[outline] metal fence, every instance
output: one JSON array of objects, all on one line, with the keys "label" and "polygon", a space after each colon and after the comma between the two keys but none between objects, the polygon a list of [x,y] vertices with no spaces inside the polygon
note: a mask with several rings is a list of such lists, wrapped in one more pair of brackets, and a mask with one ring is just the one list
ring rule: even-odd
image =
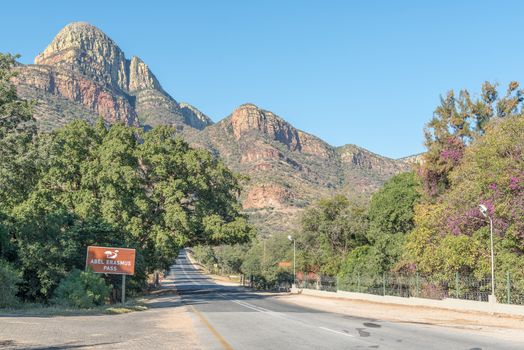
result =
[{"label": "metal fence", "polygon": [[[423,276],[417,273],[408,275],[395,273],[386,273],[379,275],[362,275],[356,274],[336,277],[319,275],[312,277],[302,277],[307,274],[299,273],[296,282],[298,288],[314,289],[328,291],[345,291],[381,295],[405,297],[414,297],[434,299],[454,298],[467,300],[488,301],[488,297],[491,293],[491,278],[478,279],[472,276],[467,276],[456,273],[452,278],[445,278],[433,276]],[[495,292],[498,302],[510,304],[524,304],[524,279],[514,278],[509,272],[496,280]]]}]

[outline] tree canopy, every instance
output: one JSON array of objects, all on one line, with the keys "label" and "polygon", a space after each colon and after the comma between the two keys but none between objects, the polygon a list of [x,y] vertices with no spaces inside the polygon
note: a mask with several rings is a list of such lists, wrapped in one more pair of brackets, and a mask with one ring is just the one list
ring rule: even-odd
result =
[{"label": "tree canopy", "polygon": [[428,150],[424,155],[424,161],[420,168],[420,173],[424,182],[426,192],[430,197],[434,197],[444,192],[450,185],[448,175],[453,168],[460,164],[465,149],[471,142],[480,137],[486,132],[486,128],[490,121],[496,118],[505,118],[522,115],[523,111],[522,107],[524,99],[524,90],[519,89],[519,82],[510,82],[504,95],[499,93],[497,84],[484,82],[479,98],[473,99],[467,90],[461,90],[457,97],[453,91],[448,92],[445,98],[441,98],[441,103],[435,110],[432,118],[425,127],[425,144]]},{"label": "tree canopy", "polygon": [[11,262],[21,270],[19,293],[23,298],[34,300],[48,300],[61,279],[75,268],[84,269],[86,246],[91,245],[125,246],[138,249],[137,274],[131,281],[132,287],[143,288],[148,273],[169,267],[181,247],[202,244],[242,243],[252,238],[253,230],[241,213],[238,199],[240,188],[237,178],[223,163],[204,150],[193,149],[177,135],[174,128],[163,126],[147,131],[118,124],[106,126],[101,118],[94,126],[78,120],[47,134],[34,134],[31,113],[32,103],[18,98],[11,80],[15,74],[13,70],[15,56],[0,54],[0,258]]},{"label": "tree canopy", "polygon": [[415,218],[415,229],[409,234],[406,246],[407,263],[421,271],[431,273],[451,275],[458,271],[483,277],[489,274],[489,223],[481,214],[478,208],[479,204],[485,204],[493,218],[498,273],[505,271],[522,271],[522,261],[521,257],[524,252],[524,228],[522,220],[524,216],[524,155],[524,118],[520,116],[512,116],[502,119],[494,120],[486,126],[485,135],[479,138],[466,148],[462,162],[449,173],[450,187],[436,202],[424,202],[417,207]]}]

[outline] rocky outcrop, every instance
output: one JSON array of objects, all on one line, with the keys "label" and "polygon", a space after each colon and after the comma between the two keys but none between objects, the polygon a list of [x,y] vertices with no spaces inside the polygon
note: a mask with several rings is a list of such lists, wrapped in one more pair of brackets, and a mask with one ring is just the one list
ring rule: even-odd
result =
[{"label": "rocky outcrop", "polygon": [[162,89],[157,79],[152,73],[147,66],[139,57],[133,56],[128,64],[126,60],[126,66],[129,65],[128,72],[128,83],[125,87],[127,91],[131,92],[148,89],[159,90],[161,91]]},{"label": "rocky outcrop", "polygon": [[409,164],[378,155],[358,146],[349,144],[339,147],[336,149],[340,156],[341,162],[347,166],[356,167],[365,170],[373,171],[375,173],[389,177],[397,173],[410,170]]},{"label": "rocky outcrop", "polygon": [[297,130],[289,124],[269,111],[262,110],[252,104],[244,104],[234,111],[229,118],[229,122],[232,128],[234,136],[238,140],[250,132],[259,132],[274,140],[284,144],[289,150],[300,150],[301,146]]},{"label": "rocky outcrop", "polygon": [[[139,58],[134,56],[128,61],[121,49],[103,32],[90,24],[82,22],[76,22],[68,25],[62,29],[44,51],[35,58],[35,65],[19,68],[23,77],[14,82],[20,85],[19,92],[23,98],[36,99],[46,103],[57,104],[62,98],[77,102],[96,114],[101,116],[108,122],[123,121],[131,125],[141,124],[145,126],[170,125],[183,129],[187,127],[201,129],[212,124],[211,120],[202,114],[195,113],[185,113],[175,99],[163,90],[158,80],[144,62]],[[45,100],[40,98],[42,93],[49,94]],[[53,101],[51,96],[57,96],[57,102]]]},{"label": "rocky outcrop", "polygon": [[420,165],[424,162],[424,154],[426,153],[421,153],[417,154],[401,158],[397,159],[398,163],[399,162],[405,163],[411,166]]},{"label": "rocky outcrop", "polygon": [[288,203],[293,197],[292,193],[287,188],[274,184],[263,184],[250,188],[248,191],[247,196],[243,203],[244,209],[260,209],[265,208],[282,209],[290,203]]},{"label": "rocky outcrop", "polygon": [[297,129],[287,122],[273,113],[259,108],[253,104],[243,104],[234,111],[226,120],[224,124],[225,127],[230,127],[236,139],[239,140],[244,136],[254,132],[263,135],[268,138],[286,146],[289,150],[312,154],[324,157],[329,157],[332,153],[329,146],[326,143],[312,135],[308,134]]},{"label": "rocky outcrop", "polygon": [[201,130],[208,126],[213,124],[213,122],[210,118],[195,107],[187,103],[181,102],[179,105],[183,116],[186,123],[196,129]]},{"label": "rocky outcrop", "polygon": [[35,58],[35,64],[40,65],[45,65],[72,70],[100,83],[108,85],[114,88],[118,87],[122,89],[127,87],[128,83],[128,75],[126,71],[127,62],[123,52],[107,35],[97,28],[87,23],[81,22],[76,22],[68,25],[62,29],[44,51]]},{"label": "rocky outcrop", "polygon": [[257,143],[252,146],[241,151],[240,163],[249,163],[266,160],[281,160],[285,159],[284,155],[277,149],[273,147],[263,144]]}]

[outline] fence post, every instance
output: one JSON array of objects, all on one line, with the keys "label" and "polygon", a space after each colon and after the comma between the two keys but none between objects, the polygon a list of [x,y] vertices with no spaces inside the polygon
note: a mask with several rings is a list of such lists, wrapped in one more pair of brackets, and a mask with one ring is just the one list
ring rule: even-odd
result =
[{"label": "fence post", "polygon": [[420,284],[419,278],[419,274],[420,273],[416,272],[416,277],[415,275],[416,281],[415,280],[416,284],[416,297],[419,297],[420,295],[419,282]]},{"label": "fence post", "polygon": [[510,271],[507,271],[507,281],[506,285],[507,293],[507,303],[510,304],[511,304],[511,278]]},{"label": "fence post", "polygon": [[459,299],[459,280],[460,278],[458,270],[456,273],[455,280],[455,298],[458,299]]},{"label": "fence post", "polygon": [[357,276],[357,292],[360,292],[360,273],[358,273]]},{"label": "fence post", "polygon": [[382,286],[383,288],[383,296],[387,295],[386,294],[386,274],[387,273],[383,272],[383,278],[382,280],[383,284],[382,282],[383,286]]}]

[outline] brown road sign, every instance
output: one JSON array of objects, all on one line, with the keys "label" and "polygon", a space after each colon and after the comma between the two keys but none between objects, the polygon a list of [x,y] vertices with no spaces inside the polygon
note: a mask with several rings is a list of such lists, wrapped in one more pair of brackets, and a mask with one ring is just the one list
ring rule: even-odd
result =
[{"label": "brown road sign", "polygon": [[282,262],[278,262],[278,266],[282,268],[287,268],[291,267],[291,262],[285,261],[280,261]]},{"label": "brown road sign", "polygon": [[86,268],[89,267],[96,273],[120,274],[125,275],[134,275],[135,265],[135,257],[136,253],[135,249],[121,248],[107,247],[89,246],[87,249]]}]

